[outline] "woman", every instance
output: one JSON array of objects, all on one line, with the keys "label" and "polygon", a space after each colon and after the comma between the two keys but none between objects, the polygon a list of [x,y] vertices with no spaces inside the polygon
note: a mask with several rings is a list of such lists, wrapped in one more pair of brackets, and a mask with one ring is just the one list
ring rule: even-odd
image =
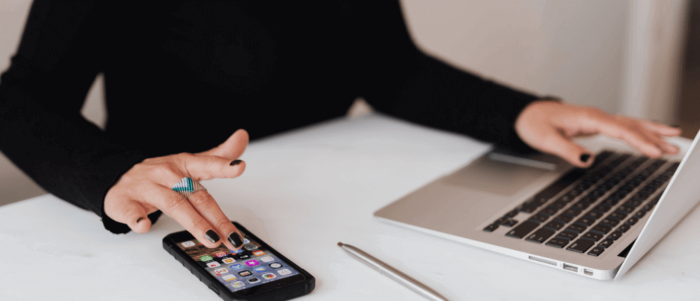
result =
[{"label": "woman", "polygon": [[[223,243],[232,250],[241,246],[240,236],[213,199],[196,181],[214,178],[235,178],[243,172],[246,163],[238,160],[249,140],[248,129],[253,139],[343,115],[356,97],[364,97],[377,111],[428,126],[460,133],[520,150],[532,148],[561,156],[575,166],[585,167],[593,163],[588,151],[568,140],[575,135],[600,133],[623,139],[651,158],[679,152],[661,137],[679,135],[679,129],[641,120],[609,115],[597,109],[579,107],[543,99],[493,83],[454,68],[419,51],[409,37],[398,2],[321,1],[317,3],[297,3],[179,2],[126,4],[112,0],[81,3],[44,0],[34,2],[17,54],[0,82],[0,150],[50,193],[101,216],[105,228],[115,233],[146,232],[162,212],[169,214],[209,248]],[[108,121],[104,132],[81,117],[80,112],[87,91],[98,73],[104,73]]]}]

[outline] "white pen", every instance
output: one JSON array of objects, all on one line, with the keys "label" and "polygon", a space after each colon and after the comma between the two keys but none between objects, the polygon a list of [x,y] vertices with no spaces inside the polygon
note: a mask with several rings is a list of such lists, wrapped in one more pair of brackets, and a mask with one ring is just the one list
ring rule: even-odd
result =
[{"label": "white pen", "polygon": [[442,301],[446,301],[448,300],[430,288],[418,281],[365,252],[353,246],[339,242],[338,245],[350,254],[354,256],[386,276],[405,286],[424,297],[430,300]]}]

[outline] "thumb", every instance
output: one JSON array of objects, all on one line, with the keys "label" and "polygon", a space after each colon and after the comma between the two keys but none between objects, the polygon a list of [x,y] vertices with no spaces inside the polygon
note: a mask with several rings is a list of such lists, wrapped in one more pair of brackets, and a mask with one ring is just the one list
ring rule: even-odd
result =
[{"label": "thumb", "polygon": [[240,157],[243,153],[248,145],[249,137],[247,131],[243,129],[239,129],[230,136],[225,142],[218,146],[210,150],[198,154],[213,156],[217,156],[229,159],[236,159]]},{"label": "thumb", "polygon": [[543,139],[543,143],[540,147],[542,151],[559,156],[571,164],[578,167],[583,168],[589,167],[594,162],[594,156],[592,156],[590,151],[568,139],[556,131],[551,133],[550,133]]}]

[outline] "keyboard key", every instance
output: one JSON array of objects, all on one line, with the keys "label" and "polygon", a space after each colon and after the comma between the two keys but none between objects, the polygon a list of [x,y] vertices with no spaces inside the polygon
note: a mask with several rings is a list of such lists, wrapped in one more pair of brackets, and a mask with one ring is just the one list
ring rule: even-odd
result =
[{"label": "keyboard key", "polygon": [[495,224],[501,224],[507,220],[507,218],[506,217],[502,217],[500,218],[493,223]]},{"label": "keyboard key", "polygon": [[564,224],[559,222],[554,221],[550,221],[550,222],[543,226],[546,228],[548,228],[552,230],[557,231],[563,228],[564,226]]},{"label": "keyboard key", "polygon": [[570,208],[573,208],[579,210],[584,210],[588,208],[590,206],[589,203],[581,201],[580,201],[576,203]]},{"label": "keyboard key", "polygon": [[558,248],[562,248],[566,246],[569,242],[569,240],[561,239],[557,238],[553,238],[546,243],[547,246],[557,247]]},{"label": "keyboard key", "polygon": [[500,226],[497,224],[492,224],[490,225],[489,225],[483,229],[483,231],[488,232],[492,232],[498,228]]},{"label": "keyboard key", "polygon": [[558,211],[559,210],[550,206],[548,206],[540,211],[539,213],[544,214],[550,216],[556,214]]},{"label": "keyboard key", "polygon": [[619,224],[619,220],[613,219],[604,218],[600,223],[608,226],[613,227],[617,226]]},{"label": "keyboard key", "polygon": [[596,257],[600,255],[605,249],[601,247],[596,247],[592,249],[591,250],[591,251],[586,254],[593,256],[597,256]]},{"label": "keyboard key", "polygon": [[528,241],[539,243],[543,242],[553,235],[556,232],[545,228],[541,228],[530,235],[525,239]]},{"label": "keyboard key", "polygon": [[635,208],[624,205],[623,205],[619,207],[618,208],[617,210],[626,214],[628,214],[632,213],[635,209]]},{"label": "keyboard key", "polygon": [[608,215],[608,218],[614,219],[621,220],[625,219],[627,216],[628,215],[621,212],[617,211],[613,212]]},{"label": "keyboard key", "polygon": [[590,230],[596,232],[603,234],[606,234],[610,232],[612,228],[611,227],[599,224],[597,225]]},{"label": "keyboard key", "polygon": [[554,219],[555,220],[561,222],[565,224],[570,222],[572,219],[573,218],[568,216],[561,214]]},{"label": "keyboard key", "polygon": [[608,212],[611,208],[610,206],[605,205],[601,204],[601,205],[596,206],[591,210],[604,213]]},{"label": "keyboard key", "polygon": [[642,210],[640,211],[639,211],[633,215],[637,218],[642,218],[646,213],[647,212]]},{"label": "keyboard key", "polygon": [[551,204],[550,207],[554,208],[558,210],[562,209],[563,208],[567,205],[567,203],[560,200],[558,200]]},{"label": "keyboard key", "polygon": [[626,223],[630,225],[631,225],[631,226],[636,224],[638,221],[638,219],[634,217],[629,218],[626,222]]},{"label": "keyboard key", "polygon": [[586,216],[590,218],[596,219],[596,220],[602,217],[603,215],[603,214],[597,211],[590,211],[586,213]]},{"label": "keyboard key", "polygon": [[528,234],[533,230],[539,226],[539,223],[531,221],[525,221],[520,224],[507,233],[506,236],[512,237],[520,239],[524,237]]},{"label": "keyboard key", "polygon": [[643,206],[641,210],[647,211],[647,212],[652,210],[654,206],[653,204],[647,204]]},{"label": "keyboard key", "polygon": [[595,222],[595,220],[591,218],[586,217],[584,216],[576,221],[577,224],[585,225],[587,227],[593,225]]},{"label": "keyboard key", "polygon": [[559,238],[568,240],[572,240],[578,236],[578,233],[576,233],[568,231],[563,231],[558,233],[555,235]]},{"label": "keyboard key", "polygon": [[604,239],[598,246],[600,247],[607,248],[613,244],[614,240],[610,239]]},{"label": "keyboard key", "polygon": [[589,248],[595,244],[595,242],[591,240],[585,239],[578,239],[578,240],[568,247],[567,246],[567,250],[576,252],[581,253],[582,253],[586,252]]},{"label": "keyboard key", "polygon": [[510,219],[501,224],[506,227],[511,227],[515,226],[518,222],[519,221],[512,219]]},{"label": "keyboard key", "polygon": [[586,238],[591,239],[595,241],[596,241],[600,240],[603,236],[603,235],[598,233],[592,232],[588,232],[582,237]]},{"label": "keyboard key", "polygon": [[530,213],[534,212],[537,208],[534,206],[528,204],[524,204],[519,207],[519,211],[526,213]]},{"label": "keyboard key", "polygon": [[608,198],[604,200],[601,204],[604,204],[608,206],[616,206],[619,201],[620,200],[612,197],[608,197]]},{"label": "keyboard key", "polygon": [[537,214],[530,217],[531,222],[532,221],[539,222],[543,222],[549,219],[549,217],[545,215],[539,214]]},{"label": "keyboard key", "polygon": [[631,199],[625,202],[624,204],[630,207],[634,207],[635,208],[641,205],[644,201],[644,200],[636,196]]},{"label": "keyboard key", "polygon": [[574,225],[570,225],[566,230],[572,231],[573,232],[580,233],[584,231],[585,231],[586,227],[576,224],[572,224]]},{"label": "keyboard key", "polygon": [[612,232],[608,237],[610,239],[616,240],[620,238],[622,235],[622,233],[618,231],[614,231],[616,232]]},{"label": "keyboard key", "polygon": [[630,226],[628,224],[624,224],[619,227],[618,226],[618,231],[624,232],[623,233],[628,231],[630,228]]},{"label": "keyboard key", "polygon": [[509,217],[511,218],[516,216],[519,212],[520,211],[516,209],[511,211],[504,216]]},{"label": "keyboard key", "polygon": [[564,215],[566,215],[571,217],[575,217],[579,215],[580,215],[581,211],[574,208],[569,208],[562,213]]}]

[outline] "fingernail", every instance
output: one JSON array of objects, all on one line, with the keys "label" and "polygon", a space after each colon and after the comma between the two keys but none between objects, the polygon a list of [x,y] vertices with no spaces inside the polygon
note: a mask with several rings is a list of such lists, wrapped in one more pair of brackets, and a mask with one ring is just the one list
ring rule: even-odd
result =
[{"label": "fingernail", "polygon": [[585,163],[590,159],[591,155],[589,154],[582,154],[580,157],[580,161],[584,162]]},{"label": "fingernail", "polygon": [[208,230],[205,234],[205,238],[209,241],[213,243],[216,243],[220,238],[218,234],[212,230]]},{"label": "fingernail", "polygon": [[243,240],[242,240],[240,235],[236,232],[232,232],[228,237],[229,242],[235,247],[237,248],[241,246],[243,244]]},{"label": "fingernail", "polygon": [[235,160],[231,162],[230,165],[230,166],[234,166],[237,165],[243,161],[241,160]]},{"label": "fingernail", "polygon": [[138,223],[142,221],[142,220],[145,218],[141,217],[139,218],[138,218],[136,222]]}]

